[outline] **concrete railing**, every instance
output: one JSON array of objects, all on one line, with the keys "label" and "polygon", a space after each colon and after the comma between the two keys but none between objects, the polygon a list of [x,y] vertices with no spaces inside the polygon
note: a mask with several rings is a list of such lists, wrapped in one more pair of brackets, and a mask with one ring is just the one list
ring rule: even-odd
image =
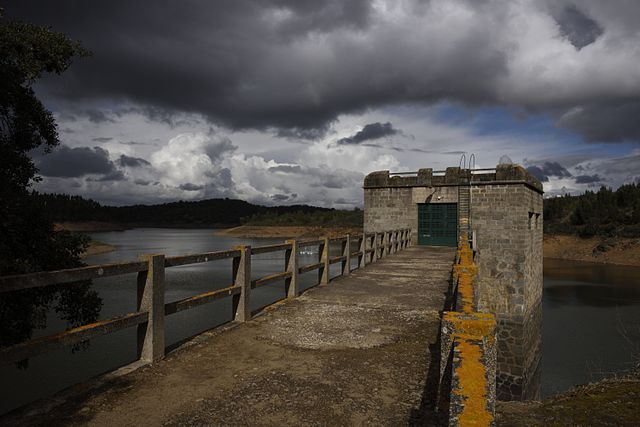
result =
[{"label": "concrete railing", "polygon": [[[165,320],[166,316],[226,297],[232,297],[233,317],[238,322],[245,322],[266,306],[252,312],[250,308],[251,293],[253,289],[283,280],[285,284],[286,296],[278,301],[300,295],[299,274],[318,269],[318,284],[327,284],[330,279],[330,265],[341,263],[341,274],[346,275],[351,273],[351,260],[357,258],[357,269],[409,246],[411,241],[411,229],[401,229],[391,231],[313,240],[289,240],[283,243],[256,247],[241,245],[229,250],[169,257],[162,254],[143,255],[140,260],[114,264],[105,264],[55,271],[0,277],[0,294],[34,288],[38,288],[106,277],[137,273],[137,311],[121,316],[78,327],[53,335],[38,338],[0,349],[0,364],[8,364],[134,326],[138,328],[137,350],[139,359],[146,362],[156,362],[165,356]],[[227,287],[176,301],[165,303],[165,269],[178,266],[223,260],[232,259],[232,283]],[[251,280],[251,259],[254,255],[284,251],[285,271]],[[299,266],[299,252],[301,247],[318,246],[318,263]],[[330,257],[331,244],[340,244],[341,255]],[[358,241],[358,251],[352,253],[351,244],[354,239]]]},{"label": "concrete railing", "polygon": [[496,374],[497,353],[496,338],[496,326],[495,315],[477,312],[474,293],[474,282],[477,275],[477,268],[473,259],[473,253],[466,235],[461,235],[453,271],[455,287],[455,310],[443,313],[441,331],[440,410],[448,412],[449,426],[495,426]]}]

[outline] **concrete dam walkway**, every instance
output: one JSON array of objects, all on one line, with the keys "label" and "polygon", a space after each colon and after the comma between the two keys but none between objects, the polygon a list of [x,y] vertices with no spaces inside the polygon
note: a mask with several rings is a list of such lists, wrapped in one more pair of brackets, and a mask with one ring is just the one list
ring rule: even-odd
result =
[{"label": "concrete dam walkway", "polygon": [[243,425],[400,425],[423,424],[430,416],[437,385],[439,352],[437,346],[441,310],[445,307],[456,248],[418,247],[414,246],[306,292],[300,297],[275,306],[249,322],[229,325],[203,334],[159,362],[114,379],[75,395],[47,414],[22,417],[21,421],[37,425]]}]

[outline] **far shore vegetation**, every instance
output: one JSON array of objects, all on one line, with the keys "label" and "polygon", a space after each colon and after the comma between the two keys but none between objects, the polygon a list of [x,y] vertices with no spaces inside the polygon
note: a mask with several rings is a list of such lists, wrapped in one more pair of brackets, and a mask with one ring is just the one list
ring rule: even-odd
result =
[{"label": "far shore vegetation", "polygon": [[[52,222],[94,223],[97,229],[108,224],[114,229],[132,227],[230,228],[242,225],[257,226],[288,226],[337,228],[341,227],[356,228],[363,226],[363,211],[359,209],[341,210],[305,205],[277,206],[262,206],[235,199],[213,199],[197,201],[182,201],[155,205],[105,206],[95,201],[76,196],[60,194],[37,194],[38,201],[47,206]],[[622,237],[633,238],[640,237],[640,184],[626,184],[615,190],[605,187],[576,196],[565,195],[544,200],[544,232],[548,235],[575,235],[581,237]]]},{"label": "far shore vegetation", "polygon": [[608,237],[624,237],[633,238],[640,237],[640,184],[625,184],[616,190],[604,186],[596,191],[587,191],[583,194],[578,196],[563,196],[544,200],[544,228],[545,234],[554,234],[577,235],[581,237],[591,237],[595,236]]}]

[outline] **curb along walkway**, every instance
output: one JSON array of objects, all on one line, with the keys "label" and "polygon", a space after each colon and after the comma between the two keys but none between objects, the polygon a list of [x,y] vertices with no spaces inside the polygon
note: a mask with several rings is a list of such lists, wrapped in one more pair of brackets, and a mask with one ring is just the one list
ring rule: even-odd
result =
[{"label": "curb along walkway", "polygon": [[233,328],[224,328],[209,332],[195,339],[196,343],[174,352],[164,360],[108,382],[103,386],[75,396],[47,414],[2,421],[36,425],[280,425],[400,425],[421,424],[429,414],[430,399],[435,398],[430,388],[430,376],[438,377],[439,367],[428,367],[433,356],[435,362],[439,356],[433,346],[438,342],[439,313],[444,307],[456,248],[409,247],[405,250],[306,292],[303,296],[279,305],[253,320]]}]

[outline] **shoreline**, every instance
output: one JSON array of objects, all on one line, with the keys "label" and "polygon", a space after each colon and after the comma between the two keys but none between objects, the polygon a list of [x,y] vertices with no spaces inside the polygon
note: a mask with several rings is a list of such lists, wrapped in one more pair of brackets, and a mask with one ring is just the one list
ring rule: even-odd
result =
[{"label": "shoreline", "polygon": [[636,367],[627,372],[595,382],[576,386],[566,391],[548,397],[542,400],[516,401],[497,401],[496,406],[496,420],[498,426],[523,426],[574,425],[638,425],[640,421],[640,405],[637,397],[640,393],[640,368]]},{"label": "shoreline", "polygon": [[116,250],[116,246],[96,241],[91,240],[85,252],[81,256],[81,258],[85,258],[91,256],[101,254],[112,252]]},{"label": "shoreline", "polygon": [[307,226],[256,226],[244,225],[236,227],[213,231],[213,235],[238,237],[241,238],[314,238],[326,236],[332,238],[347,235],[362,234],[362,228],[344,227],[329,227]]},{"label": "shoreline", "polygon": [[597,237],[583,238],[573,235],[544,235],[543,244],[543,254],[544,258],[548,258],[616,265],[633,266],[640,267],[640,238],[604,237]]}]

